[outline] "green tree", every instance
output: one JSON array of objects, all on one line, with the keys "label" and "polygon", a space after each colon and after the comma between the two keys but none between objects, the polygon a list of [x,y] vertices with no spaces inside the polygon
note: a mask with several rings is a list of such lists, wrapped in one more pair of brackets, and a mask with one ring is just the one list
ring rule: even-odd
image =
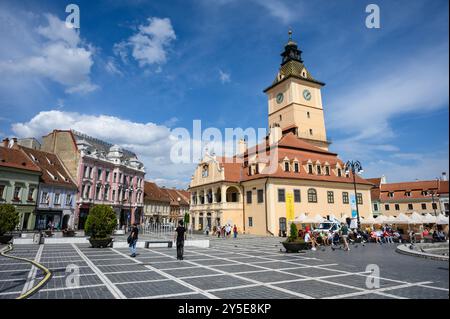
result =
[{"label": "green tree", "polygon": [[0,207],[0,236],[1,236],[8,232],[13,231],[19,222],[19,213],[17,213],[14,206],[10,204],[1,204]]},{"label": "green tree", "polygon": [[295,223],[291,223],[290,226],[290,233],[289,240],[292,241],[296,241],[298,238],[298,231],[297,227]]},{"label": "green tree", "polygon": [[85,224],[85,231],[90,234],[92,239],[105,239],[109,238],[115,229],[117,225],[117,219],[116,215],[114,211],[110,206],[104,205],[95,205],[90,211]]},{"label": "green tree", "polygon": [[187,213],[185,213],[184,218],[184,224],[187,225],[190,223],[190,215]]}]

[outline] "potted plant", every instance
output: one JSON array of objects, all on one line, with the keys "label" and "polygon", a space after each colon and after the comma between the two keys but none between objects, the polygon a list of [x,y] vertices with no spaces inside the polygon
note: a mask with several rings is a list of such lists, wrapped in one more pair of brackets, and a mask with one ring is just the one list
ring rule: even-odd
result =
[{"label": "potted plant", "polygon": [[5,244],[9,243],[13,237],[12,235],[5,235],[5,234],[14,230],[16,226],[19,222],[19,215],[16,211],[14,206],[9,204],[1,204],[0,207],[0,243]]},{"label": "potted plant", "polygon": [[112,241],[112,237],[111,236],[117,225],[117,219],[116,215],[114,211],[110,206],[104,205],[95,205],[90,211],[85,224],[85,231],[90,234],[89,242],[93,248],[101,248],[106,247],[110,245]]},{"label": "potted plant", "polygon": [[290,234],[286,241],[282,242],[282,243],[284,247],[288,253],[291,252],[296,253],[300,251],[305,250],[308,248],[308,244],[302,239],[298,237],[298,231],[297,227],[295,223],[291,223],[290,228]]}]

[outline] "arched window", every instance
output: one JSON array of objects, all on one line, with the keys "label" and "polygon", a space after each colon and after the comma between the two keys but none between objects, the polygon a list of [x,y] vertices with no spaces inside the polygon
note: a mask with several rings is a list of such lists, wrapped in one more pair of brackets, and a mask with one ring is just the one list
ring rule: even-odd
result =
[{"label": "arched window", "polygon": [[309,189],[308,190],[308,202],[313,203],[317,203],[317,191],[315,189],[311,188]]},{"label": "arched window", "polygon": [[209,165],[204,165],[202,169],[202,177],[208,177],[208,171],[209,173],[208,166]]}]

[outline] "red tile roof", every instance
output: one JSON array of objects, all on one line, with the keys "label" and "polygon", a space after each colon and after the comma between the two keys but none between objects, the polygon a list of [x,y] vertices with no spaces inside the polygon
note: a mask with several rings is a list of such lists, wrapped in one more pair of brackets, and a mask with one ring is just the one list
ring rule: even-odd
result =
[{"label": "red tile roof", "polygon": [[449,194],[449,182],[447,181],[440,181],[439,186],[439,188],[438,193],[441,194]]},{"label": "red tile roof", "polygon": [[64,166],[57,156],[54,154],[38,150],[28,148],[20,146],[22,150],[28,157],[36,165],[40,168],[42,172],[41,179],[43,183],[48,184],[67,187],[74,189],[77,189],[77,187],[66,170]]},{"label": "red tile roof", "polygon": [[22,150],[15,148],[9,148],[0,146],[0,167],[5,167],[25,170],[35,172],[41,172],[40,168],[32,162]]},{"label": "red tile roof", "polygon": [[146,181],[144,183],[144,200],[156,201],[163,202],[170,202],[171,200],[168,194],[165,192],[154,183]]},{"label": "red tile roof", "polygon": [[[431,181],[417,181],[411,182],[391,183],[381,184],[379,190],[379,199],[382,201],[392,201],[418,199],[429,199],[432,197],[421,193],[425,191],[432,192],[438,192],[438,185],[439,181],[435,180]],[[394,193],[394,197],[390,197],[388,193]],[[407,192],[409,192],[411,196],[407,196]]]},{"label": "red tile roof", "polygon": [[185,196],[181,191],[175,189],[165,188],[161,188],[162,191],[166,193],[169,197],[171,201],[170,200],[170,205],[174,206],[185,205],[183,206],[189,205],[189,196],[187,199]]},{"label": "red tile roof", "polygon": [[[287,157],[290,161],[297,159],[300,164],[305,164],[310,160],[314,166],[318,160],[322,164],[328,163],[333,170],[338,163],[343,170],[345,163],[337,157],[337,154],[327,151],[312,145],[297,137],[292,133],[288,133],[281,138],[278,144],[270,149],[267,141],[261,144],[258,149],[259,153],[265,150],[268,158],[270,158],[269,152],[277,152],[278,160],[280,162]],[[276,171],[270,174],[265,174],[263,170],[259,174],[249,175],[248,168],[244,168],[242,164],[237,161],[236,157],[232,158],[228,158],[218,157],[217,160],[225,170],[225,181],[235,182],[252,180],[269,177],[276,178],[284,178],[346,183],[353,183],[353,178],[351,173],[347,178],[343,172],[340,178],[331,171],[329,176],[324,175],[308,174],[303,167],[300,167],[300,172],[296,173],[292,169],[286,173],[282,165],[278,165]],[[257,149],[254,147],[248,150],[244,155],[244,161],[248,160],[249,155],[256,154]],[[373,185],[370,182],[356,175],[356,182],[360,184]]]}]

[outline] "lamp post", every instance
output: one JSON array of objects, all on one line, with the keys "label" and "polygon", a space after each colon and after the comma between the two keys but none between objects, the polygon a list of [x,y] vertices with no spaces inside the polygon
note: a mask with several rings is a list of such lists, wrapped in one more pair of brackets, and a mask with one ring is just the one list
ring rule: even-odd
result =
[{"label": "lamp post", "polygon": [[430,191],[430,195],[428,195],[432,197],[432,207],[434,211],[434,215],[437,216],[438,216],[437,210],[436,206],[437,206],[435,202],[435,197],[437,197],[440,195],[435,191]]},{"label": "lamp post", "polygon": [[356,184],[356,174],[360,174],[363,173],[363,169],[361,163],[358,161],[348,161],[345,166],[345,173],[348,174],[351,172],[353,176],[354,191],[355,197],[356,206],[357,218],[357,225],[358,231],[360,228],[360,217],[359,213],[358,200]]}]

